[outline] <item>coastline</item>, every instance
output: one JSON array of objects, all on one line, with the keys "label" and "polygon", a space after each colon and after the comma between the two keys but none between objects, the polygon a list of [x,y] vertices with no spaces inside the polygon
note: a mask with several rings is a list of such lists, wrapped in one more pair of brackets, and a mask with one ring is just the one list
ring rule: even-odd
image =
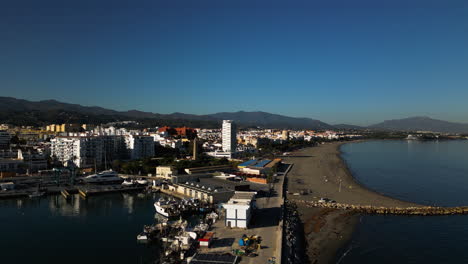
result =
[{"label": "coastline", "polygon": [[[288,199],[293,202],[299,200],[316,201],[322,197],[328,198],[338,202],[356,205],[366,205],[396,207],[405,207],[418,206],[418,204],[399,200],[374,191],[361,184],[355,179],[346,163],[342,158],[341,146],[348,143],[364,142],[361,140],[356,141],[326,143],[315,147],[307,148],[294,152],[285,159],[288,163],[295,163],[292,169],[288,174]],[[306,246],[306,253],[309,259],[308,263],[330,263],[337,259],[336,255],[350,240],[360,217],[354,213],[342,210],[326,208],[309,208],[298,202],[297,207],[303,227],[303,233]]]}]

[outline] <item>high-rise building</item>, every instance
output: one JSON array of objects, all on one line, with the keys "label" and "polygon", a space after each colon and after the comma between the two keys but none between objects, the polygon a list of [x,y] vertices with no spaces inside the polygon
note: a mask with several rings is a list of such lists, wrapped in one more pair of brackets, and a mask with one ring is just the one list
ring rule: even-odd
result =
[{"label": "high-rise building", "polygon": [[237,141],[236,131],[236,127],[235,123],[231,120],[223,120],[222,129],[222,148],[224,152],[234,152],[236,151]]},{"label": "high-rise building", "polygon": [[282,140],[289,140],[289,131],[287,130],[283,130],[282,133]]}]

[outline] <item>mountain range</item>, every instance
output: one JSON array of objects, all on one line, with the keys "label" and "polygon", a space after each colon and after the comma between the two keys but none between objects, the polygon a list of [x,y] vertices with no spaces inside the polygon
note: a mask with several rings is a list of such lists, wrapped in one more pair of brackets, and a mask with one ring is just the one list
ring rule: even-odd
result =
[{"label": "mountain range", "polygon": [[415,117],[402,119],[390,120],[366,127],[345,124],[331,125],[316,119],[292,117],[259,111],[251,112],[240,111],[236,112],[226,112],[204,115],[198,115],[181,113],[161,114],[135,110],[119,111],[93,106],[85,106],[60,102],[55,100],[31,101],[9,97],[0,97],[0,123],[6,123],[18,125],[43,125],[53,123],[92,123],[97,124],[116,121],[133,120],[142,122],[146,125],[184,125],[196,127],[207,127],[212,128],[219,127],[221,120],[228,119],[236,121],[242,127],[259,127],[285,129],[311,129],[318,130],[335,129],[362,130],[366,129],[375,130],[420,131],[425,131],[459,133],[468,133],[468,124],[450,122],[441,120],[432,119],[428,117]]}]

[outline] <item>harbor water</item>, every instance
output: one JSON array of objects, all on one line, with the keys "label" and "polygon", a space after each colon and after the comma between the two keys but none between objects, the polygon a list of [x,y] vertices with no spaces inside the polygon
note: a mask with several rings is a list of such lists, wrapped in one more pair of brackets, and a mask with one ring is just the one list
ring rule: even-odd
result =
[{"label": "harbor water", "polygon": [[2,263],[137,263],[153,263],[158,256],[159,245],[137,243],[136,236],[141,232],[144,225],[155,223],[155,210],[153,206],[154,201],[159,198],[158,194],[114,193],[92,196],[85,200],[76,195],[68,202],[61,196],[49,196],[32,199],[27,198],[19,199],[0,200],[0,217],[1,229],[0,250]]},{"label": "harbor water", "polygon": [[[378,192],[400,199],[430,205],[447,206],[468,205],[468,141],[408,141],[371,141],[359,143],[351,143],[342,146],[343,157],[356,179],[365,186]],[[348,246],[340,251],[337,257],[337,263],[345,264],[352,263],[468,263],[468,252],[465,247],[468,243],[468,216],[463,215],[455,216],[432,216],[428,217],[412,216],[362,216],[351,241]]]}]

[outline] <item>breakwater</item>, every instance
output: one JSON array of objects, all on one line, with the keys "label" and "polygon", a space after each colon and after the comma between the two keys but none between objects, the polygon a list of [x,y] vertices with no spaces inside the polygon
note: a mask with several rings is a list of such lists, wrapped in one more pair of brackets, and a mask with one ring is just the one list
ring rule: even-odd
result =
[{"label": "breakwater", "polygon": [[353,211],[358,213],[371,214],[379,214],[386,215],[384,214],[395,215],[409,215],[426,216],[449,215],[463,215],[468,214],[468,206],[450,207],[421,206],[415,207],[382,207],[367,205],[355,205],[339,203],[328,203],[313,201],[295,200],[295,202],[304,204],[305,206],[310,207],[330,208],[344,210],[348,210]]}]

